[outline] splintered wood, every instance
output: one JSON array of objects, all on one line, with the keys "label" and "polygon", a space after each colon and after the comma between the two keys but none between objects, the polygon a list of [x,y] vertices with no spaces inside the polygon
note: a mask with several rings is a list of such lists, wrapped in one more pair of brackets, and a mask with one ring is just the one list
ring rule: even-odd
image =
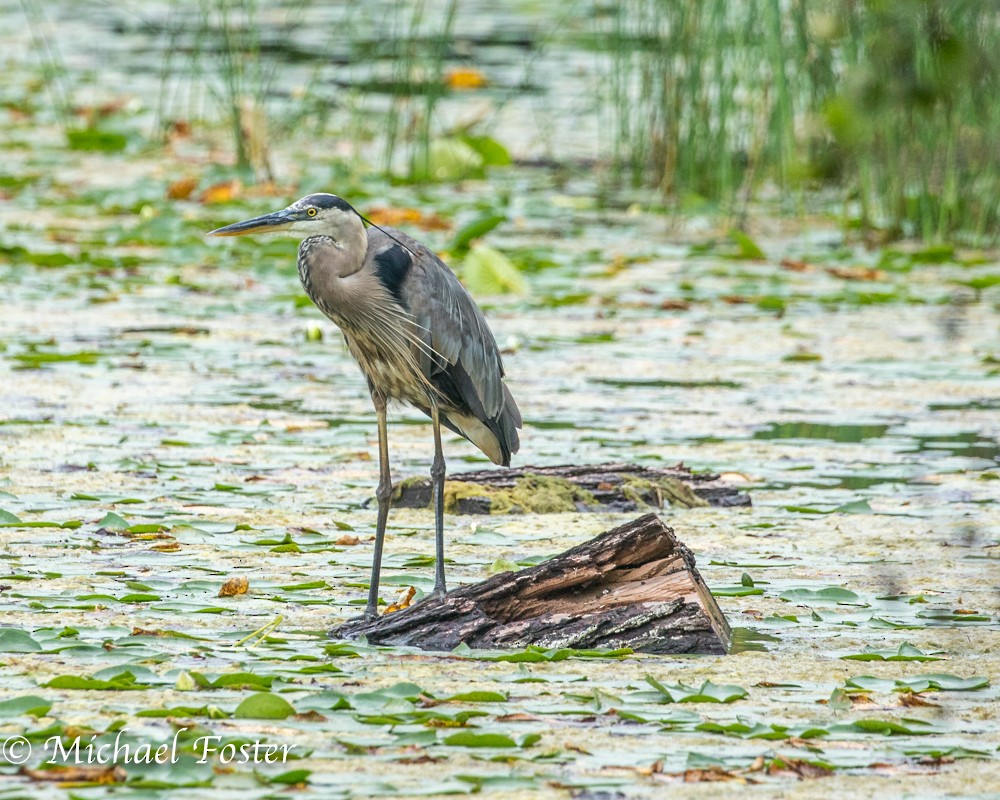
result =
[{"label": "splintered wood", "polygon": [[514,572],[501,573],[481,582],[456,589],[442,598],[429,598],[416,605],[373,620],[350,620],[330,633],[339,639],[365,635],[370,643],[412,646],[427,650],[448,651],[461,644],[480,649],[512,649],[535,645],[547,648],[630,648],[636,651],[666,654],[694,653],[725,654],[729,646],[730,630],[723,614],[696,569],[693,555],[657,516],[649,514],[602,534],[537,566]]}]

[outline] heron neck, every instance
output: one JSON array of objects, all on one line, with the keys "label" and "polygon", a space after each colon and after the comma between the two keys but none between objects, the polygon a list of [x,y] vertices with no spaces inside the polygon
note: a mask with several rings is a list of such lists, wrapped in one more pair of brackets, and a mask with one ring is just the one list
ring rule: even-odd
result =
[{"label": "heron neck", "polygon": [[357,226],[353,225],[336,239],[338,247],[342,249],[345,266],[341,271],[342,276],[352,274],[361,269],[367,255],[368,243],[367,232],[360,218],[356,218]]}]

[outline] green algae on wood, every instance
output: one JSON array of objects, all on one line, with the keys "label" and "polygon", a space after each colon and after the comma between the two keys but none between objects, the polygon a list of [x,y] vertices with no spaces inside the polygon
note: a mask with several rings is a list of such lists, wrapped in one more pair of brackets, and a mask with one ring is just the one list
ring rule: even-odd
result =
[{"label": "green algae on wood", "polygon": [[[580,511],[584,507],[594,505],[595,499],[592,494],[565,479],[529,474],[517,480],[513,487],[501,488],[478,483],[455,480],[446,481],[444,489],[445,510],[451,513],[486,513],[495,514],[518,513],[552,513]],[[430,506],[430,485],[425,478],[411,478],[403,481],[394,488],[393,505],[404,499],[409,491],[415,491],[422,497],[426,490],[426,501],[421,505]],[[401,504],[410,507],[410,501]]]},{"label": "green algae on wood", "polygon": [[[470,514],[545,513],[612,510],[626,511],[662,508],[666,502],[675,507],[689,508],[716,505],[749,505],[749,498],[714,475],[694,474],[682,467],[655,469],[626,464],[609,464],[588,466],[528,467],[521,469],[484,471],[458,474],[445,483],[445,508],[449,513]],[[431,484],[426,477],[406,479],[395,487],[393,502],[397,507],[425,508],[431,505]]]}]

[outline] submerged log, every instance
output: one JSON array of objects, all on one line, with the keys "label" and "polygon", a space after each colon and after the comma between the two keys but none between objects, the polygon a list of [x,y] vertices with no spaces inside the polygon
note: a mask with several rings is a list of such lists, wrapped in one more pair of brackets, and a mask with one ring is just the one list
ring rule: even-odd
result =
[{"label": "submerged log", "polygon": [[[451,475],[445,486],[445,505],[449,513],[470,514],[511,513],[539,513],[583,511],[625,512],[648,508],[658,509],[667,504],[683,507],[706,506],[734,507],[752,505],[749,495],[712,473],[693,473],[683,465],[667,468],[654,468],[622,463],[600,465],[532,467],[468,472]],[[393,507],[423,508],[431,505],[431,484],[428,478],[418,477],[402,481],[394,488]]]},{"label": "submerged log", "polygon": [[547,648],[630,648],[639,652],[670,654],[690,653],[723,654],[728,650],[731,633],[725,618],[697,570],[693,555],[658,517],[649,513],[567,551],[539,565],[514,572],[501,573],[479,583],[461,587],[440,598],[428,598],[411,607],[370,620],[352,619],[330,632],[335,638],[352,638],[363,635],[373,644],[414,646],[425,650],[450,651],[460,644],[479,649],[511,649],[535,645]]}]

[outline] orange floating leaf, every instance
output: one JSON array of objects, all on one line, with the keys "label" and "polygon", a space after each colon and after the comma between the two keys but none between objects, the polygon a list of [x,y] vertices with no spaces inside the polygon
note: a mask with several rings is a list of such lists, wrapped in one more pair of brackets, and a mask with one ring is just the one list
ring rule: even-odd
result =
[{"label": "orange floating leaf", "polygon": [[445,76],[445,82],[448,87],[455,90],[471,90],[484,88],[488,85],[488,81],[484,75],[477,70],[470,68],[455,68],[447,72]]},{"label": "orange floating leaf", "polygon": [[189,198],[196,188],[198,183],[198,179],[194,177],[185,177],[173,182],[168,186],[167,193],[168,200],[183,200]]},{"label": "orange floating leaf", "polygon": [[46,769],[36,769],[22,768],[21,773],[33,781],[57,782],[63,784],[103,784],[124,783],[127,778],[127,773],[123,767],[116,765],[101,766],[79,765],[71,766],[56,766]]},{"label": "orange floating leaf", "polygon": [[882,271],[874,268],[864,267],[831,267],[826,270],[832,276],[846,280],[873,281],[879,281],[886,279],[886,274]]},{"label": "orange floating leaf", "polygon": [[448,221],[436,214],[425,214],[417,209],[403,207],[399,208],[391,208],[377,207],[368,210],[368,217],[374,224],[394,227],[403,226],[415,226],[427,230],[449,230],[451,226]]},{"label": "orange floating leaf", "polygon": [[249,581],[247,577],[243,576],[235,576],[225,581],[218,594],[219,597],[227,597],[247,594],[249,587]]},{"label": "orange floating leaf", "polygon": [[240,196],[242,189],[241,181],[235,180],[215,184],[207,188],[199,197],[200,202],[207,205],[230,202]]},{"label": "orange floating leaf", "polygon": [[411,586],[398,597],[396,601],[388,606],[384,613],[389,614],[409,607],[412,600],[416,592],[415,587]]}]

